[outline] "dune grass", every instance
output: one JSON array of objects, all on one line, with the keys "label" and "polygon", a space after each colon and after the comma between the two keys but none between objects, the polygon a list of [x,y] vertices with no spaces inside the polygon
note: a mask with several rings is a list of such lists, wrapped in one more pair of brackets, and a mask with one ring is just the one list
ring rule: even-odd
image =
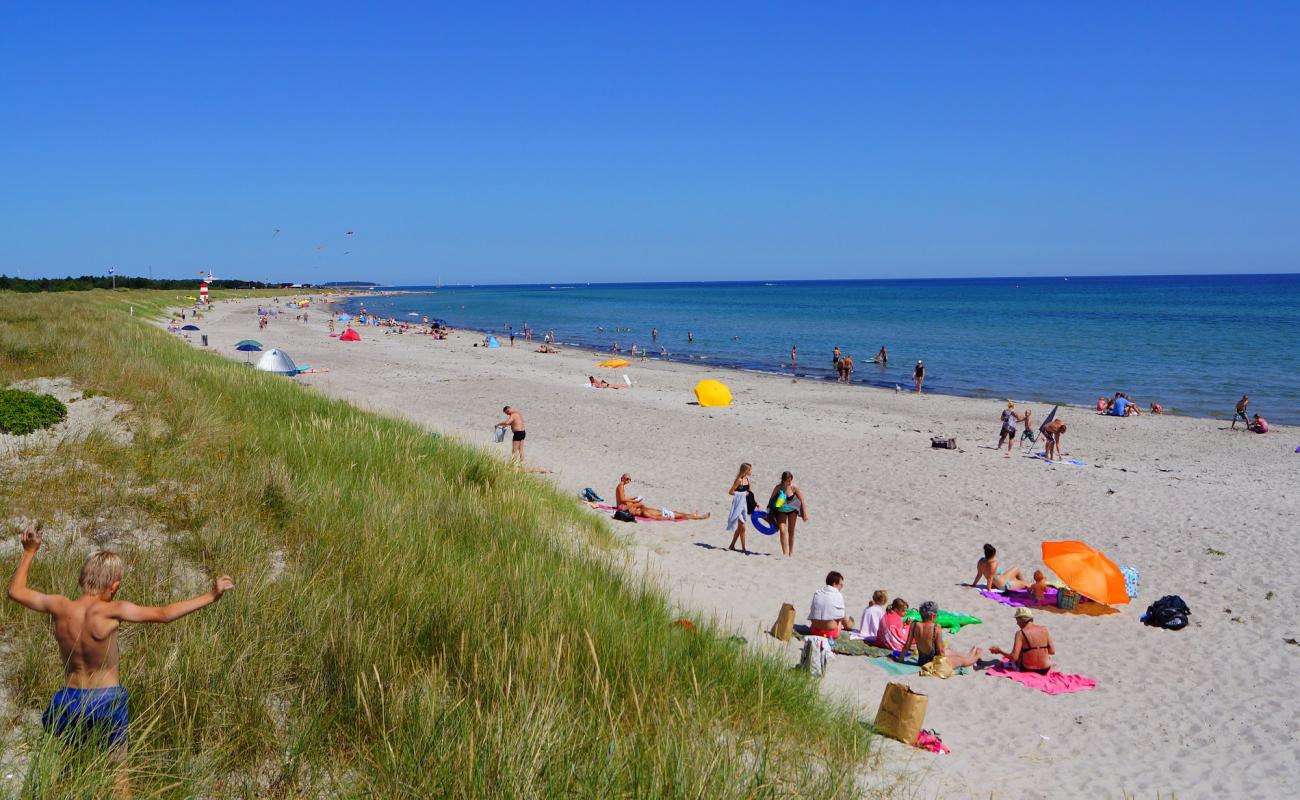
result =
[{"label": "dune grass", "polygon": [[[853,776],[867,763],[871,732],[846,709],[832,707],[803,674],[738,646],[701,619],[694,634],[672,625],[676,615],[661,594],[624,573],[621,554],[606,525],[542,481],[511,472],[500,460],[402,421],[374,415],[179,342],[142,319],[163,314],[174,292],[92,292],[81,295],[0,295],[0,386],[35,376],[68,376],[80,387],[130,404],[131,445],[95,435],[10,462],[0,495],[0,516],[54,519],[32,574],[34,587],[74,594],[77,566],[103,541],[121,551],[129,567],[121,596],[148,604],[204,590],[210,575],[230,573],[238,587],[219,604],[168,626],[133,626],[123,634],[123,681],[132,695],[130,774],[137,797],[847,797],[859,794]],[[0,613],[10,729],[0,760],[23,770],[0,790],[32,797],[101,797],[112,772],[99,758],[68,753],[41,735],[33,717],[61,684],[60,664],[44,620],[7,601]]]}]

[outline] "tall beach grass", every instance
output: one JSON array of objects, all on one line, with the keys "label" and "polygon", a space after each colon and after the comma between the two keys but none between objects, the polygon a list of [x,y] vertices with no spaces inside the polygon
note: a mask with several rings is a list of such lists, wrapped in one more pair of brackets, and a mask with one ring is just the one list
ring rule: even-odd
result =
[{"label": "tall beach grass", "polygon": [[[129,404],[130,445],[95,435],[6,463],[0,516],[54,519],[31,579],[41,589],[74,594],[77,566],[102,541],[120,549],[129,565],[121,596],[149,604],[204,590],[209,575],[230,573],[238,587],[219,604],[168,626],[134,626],[124,631],[122,679],[132,696],[130,776],[138,797],[857,797],[856,773],[867,765],[871,732],[846,709],[832,706],[805,676],[736,644],[701,619],[694,634],[673,625],[674,610],[657,590],[630,576],[606,525],[541,480],[514,473],[500,460],[402,421],[379,416],[181,343],[142,319],[163,314],[175,293],[94,291],[81,295],[0,295],[0,385],[36,376],[69,376],[78,386]],[[49,797],[101,797],[112,769],[92,756],[66,753],[39,733],[33,717],[61,684],[61,668],[45,621],[9,602],[0,611],[9,720],[2,761],[25,771],[1,786],[10,795]]]}]

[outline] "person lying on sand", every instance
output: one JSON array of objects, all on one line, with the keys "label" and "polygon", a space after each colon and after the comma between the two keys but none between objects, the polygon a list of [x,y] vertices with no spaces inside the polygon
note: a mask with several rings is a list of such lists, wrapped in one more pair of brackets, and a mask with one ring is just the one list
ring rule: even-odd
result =
[{"label": "person lying on sand", "polygon": [[919,665],[925,665],[939,655],[945,655],[953,668],[974,666],[983,654],[978,648],[972,648],[964,653],[945,648],[941,629],[936,623],[938,604],[933,601],[924,601],[919,608],[920,620],[911,623],[906,641],[901,651],[903,658],[915,647]]},{"label": "person lying on sand", "polygon": [[169,623],[215,602],[235,586],[229,576],[214,578],[211,591],[161,607],[142,606],[115,598],[123,579],[123,562],[115,552],[101,550],[89,556],[81,568],[78,581],[82,593],[76,599],[39,592],[27,587],[29,569],[42,542],[40,525],[26,528],[21,535],[22,552],[18,566],[8,586],[8,598],[27,608],[51,616],[51,630],[56,640],[65,672],[66,687],[55,694],[42,716],[43,728],[78,745],[96,744],[104,748],[111,762],[120,768],[115,778],[118,796],[130,796],[127,772],[121,767],[126,756],[128,719],[128,694],[119,681],[118,633],[121,623]]},{"label": "person lying on sand", "polygon": [[[700,514],[688,512],[674,511],[667,508],[657,508],[646,506],[643,502],[631,505],[620,505],[618,509],[631,511],[634,515],[650,519],[661,520],[703,520],[708,519],[712,516],[708,513]],[[634,507],[640,510],[633,510]]]},{"label": "person lying on sand", "polygon": [[599,380],[594,378],[594,376],[589,376],[589,383],[591,387],[595,388],[624,389],[624,386],[610,383],[602,379]]},{"label": "person lying on sand", "polygon": [[1015,636],[1012,650],[1008,652],[996,646],[989,647],[990,652],[1004,656],[1014,663],[1022,671],[1046,674],[1052,670],[1052,662],[1049,656],[1055,654],[1054,647],[1049,631],[1044,627],[1033,622],[1033,611],[1028,608],[1018,608],[1014,616],[1019,629]]},{"label": "person lying on sand", "polygon": [[847,615],[844,598],[841,591],[844,583],[843,576],[838,571],[831,571],[826,576],[825,585],[816,591],[812,599],[809,615],[810,635],[825,637],[832,640],[836,639],[842,629],[853,628],[854,620]]},{"label": "person lying on sand", "polygon": [[1013,591],[1028,589],[1030,585],[1024,579],[1019,567],[1013,567],[1004,573],[996,557],[996,549],[990,544],[983,545],[984,556],[977,561],[977,575],[971,585],[978,587],[980,580],[986,580],[988,590]]},{"label": "person lying on sand", "polygon": [[676,511],[666,508],[651,507],[644,503],[642,496],[628,497],[626,487],[631,483],[630,474],[624,473],[621,477],[615,493],[616,505],[619,510],[626,510],[637,516],[653,519],[669,519],[700,520],[709,518],[710,514],[700,514]]},{"label": "person lying on sand", "polygon": [[556,348],[549,344],[543,344],[536,349],[537,353],[554,354],[561,352]]}]

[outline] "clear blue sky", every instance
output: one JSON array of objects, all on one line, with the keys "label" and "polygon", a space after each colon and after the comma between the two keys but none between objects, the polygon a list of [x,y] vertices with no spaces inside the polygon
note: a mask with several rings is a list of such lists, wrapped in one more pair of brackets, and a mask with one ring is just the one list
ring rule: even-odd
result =
[{"label": "clear blue sky", "polygon": [[105,272],[185,277],[209,266],[219,277],[301,280],[365,279],[391,283],[813,278],[1300,271],[1300,2],[890,3],[856,1],[824,3],[349,3],[6,3],[0,16],[0,272],[28,277]]}]

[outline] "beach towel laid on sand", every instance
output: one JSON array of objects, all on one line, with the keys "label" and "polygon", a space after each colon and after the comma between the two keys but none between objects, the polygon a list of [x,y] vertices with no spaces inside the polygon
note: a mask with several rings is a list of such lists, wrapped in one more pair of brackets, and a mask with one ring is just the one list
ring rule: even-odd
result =
[{"label": "beach towel laid on sand", "polygon": [[1041,460],[1049,464],[1054,464],[1076,466],[1087,466],[1085,462],[1078,460],[1050,460],[1046,458],[1045,452],[1033,455],[1033,458]]},{"label": "beach towel laid on sand", "polygon": [[877,657],[870,659],[870,663],[881,668],[888,674],[893,677],[898,677],[919,674],[921,667],[914,662],[900,662],[888,657]]},{"label": "beach towel laid on sand", "polygon": [[1010,662],[1004,660],[1001,666],[995,666],[985,670],[985,674],[996,677],[1004,677],[1051,695],[1079,692],[1094,689],[1097,684],[1096,680],[1075,674],[1066,674],[1054,671],[1046,674],[1019,671],[1012,666]]},{"label": "beach towel laid on sand", "polygon": [[1057,588],[1048,586],[1042,603],[1035,600],[1033,596],[1027,591],[1011,591],[1005,592],[985,589],[979,590],[982,596],[1008,606],[1017,607],[1043,607],[1048,606],[1055,607],[1057,602]]},{"label": "beach towel laid on sand", "polygon": [[[950,633],[955,634],[964,626],[982,624],[982,620],[969,615],[951,612],[941,609],[937,612],[936,623]],[[918,609],[910,609],[902,616],[905,622],[921,621]]]},{"label": "beach towel laid on sand", "polygon": [[980,590],[981,595],[1002,604],[1014,607],[1029,607],[1053,613],[1093,616],[1102,616],[1120,613],[1118,609],[1091,600],[1085,597],[1080,596],[1078,605],[1071,609],[1061,609],[1056,606],[1056,587],[1048,587],[1043,603],[1039,603],[1026,591],[1014,591],[1005,593],[998,591]]},{"label": "beach towel laid on sand", "polygon": [[[848,631],[842,630],[839,636],[832,644],[832,649],[837,655],[852,656],[865,656],[876,657],[889,655],[891,651],[876,646],[860,639],[853,639]],[[802,639],[809,635],[810,628],[806,625],[800,624],[794,626],[794,634],[796,638]]]}]

